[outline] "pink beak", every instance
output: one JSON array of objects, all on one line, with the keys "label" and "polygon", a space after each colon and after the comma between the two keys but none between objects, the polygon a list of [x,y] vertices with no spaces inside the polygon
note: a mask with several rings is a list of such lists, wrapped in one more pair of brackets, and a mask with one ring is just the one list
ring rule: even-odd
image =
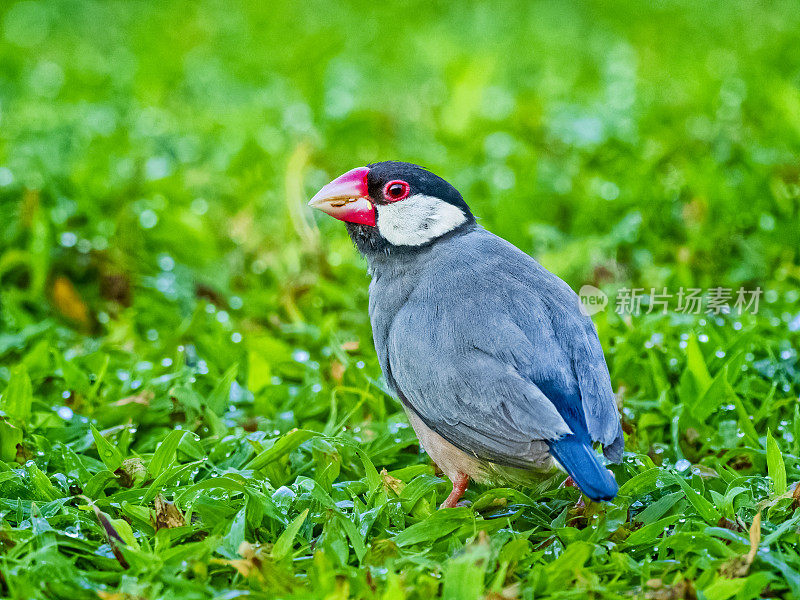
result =
[{"label": "pink beak", "polygon": [[369,197],[367,178],[370,169],[366,167],[359,167],[346,172],[323,187],[308,203],[311,207],[322,211],[333,217],[342,221],[372,226],[376,226],[375,208]]}]

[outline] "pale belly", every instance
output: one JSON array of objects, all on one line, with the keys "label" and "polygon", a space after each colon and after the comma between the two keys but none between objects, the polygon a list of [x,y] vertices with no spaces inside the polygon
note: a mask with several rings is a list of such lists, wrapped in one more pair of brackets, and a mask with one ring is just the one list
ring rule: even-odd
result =
[{"label": "pale belly", "polygon": [[436,464],[451,481],[455,481],[459,473],[466,474],[472,479],[480,483],[492,483],[504,480],[525,480],[540,473],[550,471],[555,466],[555,462],[550,455],[546,443],[541,441],[541,446],[535,456],[531,458],[532,466],[530,471],[509,467],[498,466],[488,461],[482,460],[459,449],[432,430],[412,411],[406,408],[406,414],[423,448]]}]

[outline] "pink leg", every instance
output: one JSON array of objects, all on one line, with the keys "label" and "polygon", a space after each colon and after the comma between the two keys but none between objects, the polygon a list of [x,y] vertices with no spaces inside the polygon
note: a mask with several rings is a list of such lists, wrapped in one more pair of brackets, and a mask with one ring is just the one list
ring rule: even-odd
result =
[{"label": "pink leg", "polygon": [[469,476],[463,473],[459,473],[452,483],[453,487],[452,491],[445,501],[440,506],[440,508],[451,508],[456,507],[458,502],[467,489],[469,482]]},{"label": "pink leg", "polygon": [[[571,476],[567,476],[569,477],[562,483],[560,487],[578,487],[574,480],[573,480]],[[586,506],[583,495],[582,493],[576,505],[572,508],[577,509],[584,508]]]}]

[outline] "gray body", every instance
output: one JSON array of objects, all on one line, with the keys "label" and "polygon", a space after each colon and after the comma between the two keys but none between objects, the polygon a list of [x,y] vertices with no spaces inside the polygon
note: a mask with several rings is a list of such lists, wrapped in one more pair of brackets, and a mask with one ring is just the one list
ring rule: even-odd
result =
[{"label": "gray body", "polygon": [[616,462],[622,457],[623,441],[619,415],[600,343],[591,319],[580,312],[578,296],[565,283],[516,247],[474,224],[412,251],[367,254],[371,277],[369,311],[377,354],[385,379],[403,403],[413,422],[420,421],[433,435],[483,463],[528,470],[539,469],[550,461],[546,441],[553,441],[573,432],[544,390],[561,403],[572,402],[570,410],[583,411],[591,440],[602,443],[607,457]]}]

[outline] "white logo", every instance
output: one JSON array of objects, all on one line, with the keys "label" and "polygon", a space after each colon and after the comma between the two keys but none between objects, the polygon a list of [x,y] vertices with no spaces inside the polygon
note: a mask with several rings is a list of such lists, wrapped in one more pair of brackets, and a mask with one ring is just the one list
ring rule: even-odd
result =
[{"label": "white logo", "polygon": [[604,310],[608,303],[608,296],[601,290],[588,284],[581,287],[579,291],[579,306],[581,313],[589,317]]}]

